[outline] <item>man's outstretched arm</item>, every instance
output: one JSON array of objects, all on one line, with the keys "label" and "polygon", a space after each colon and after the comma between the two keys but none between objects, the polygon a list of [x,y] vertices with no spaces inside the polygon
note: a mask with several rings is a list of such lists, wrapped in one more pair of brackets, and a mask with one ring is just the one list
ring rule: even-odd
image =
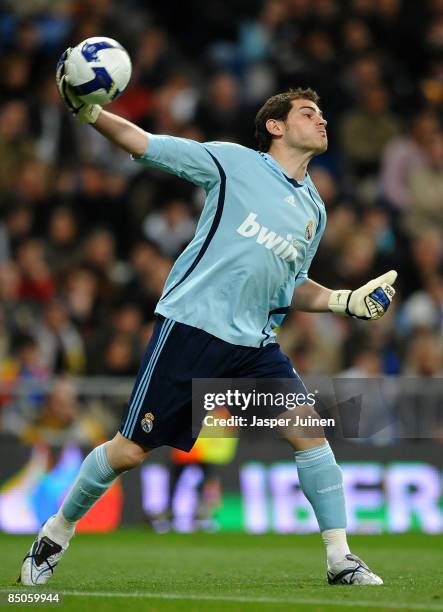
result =
[{"label": "man's outstretched arm", "polygon": [[360,288],[353,291],[348,289],[330,290],[308,279],[296,289],[291,306],[295,309],[310,312],[326,312],[331,311],[337,314],[367,320],[377,320],[385,314],[395,294],[395,290],[392,286],[397,278],[397,271],[391,270],[383,275],[370,281]]},{"label": "man's outstretched arm", "polygon": [[232,149],[235,145],[224,145],[220,143],[201,143],[191,140],[172,136],[148,134],[143,130],[129,121],[105,110],[100,105],[86,103],[76,96],[71,88],[65,72],[65,63],[71,51],[69,48],[61,56],[57,65],[56,77],[57,87],[63,102],[69,110],[80,122],[91,125],[106,138],[120,148],[133,155],[135,160],[144,165],[157,168],[185,179],[203,188],[207,191],[221,182],[220,164],[223,164],[225,173],[234,164],[238,166],[237,156],[232,162]]},{"label": "man's outstretched arm", "polygon": [[148,145],[148,137],[146,132],[134,124],[125,119],[102,109],[95,123],[92,124],[95,129],[117,146],[135,156],[141,156],[145,151]]}]

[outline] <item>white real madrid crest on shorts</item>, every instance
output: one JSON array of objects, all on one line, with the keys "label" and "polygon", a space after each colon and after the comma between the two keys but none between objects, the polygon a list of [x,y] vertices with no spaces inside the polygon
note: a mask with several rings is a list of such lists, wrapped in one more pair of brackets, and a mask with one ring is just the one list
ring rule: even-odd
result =
[{"label": "white real madrid crest on shorts", "polygon": [[146,433],[150,433],[152,431],[155,417],[154,416],[151,412],[147,412],[144,416],[141,421],[141,426],[142,430]]}]

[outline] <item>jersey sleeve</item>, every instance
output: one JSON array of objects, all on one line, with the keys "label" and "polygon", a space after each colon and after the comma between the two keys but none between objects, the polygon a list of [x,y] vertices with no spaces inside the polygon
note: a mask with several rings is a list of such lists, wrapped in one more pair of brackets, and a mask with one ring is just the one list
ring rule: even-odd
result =
[{"label": "jersey sleeve", "polygon": [[140,157],[132,156],[133,160],[147,166],[157,168],[178,176],[202,187],[207,191],[217,183],[225,173],[238,166],[238,157],[244,157],[243,151],[249,151],[244,147],[231,143],[216,142],[202,143],[188,139],[164,135],[153,135],[148,133],[148,145],[144,153]]},{"label": "jersey sleeve", "polygon": [[297,276],[295,283],[295,288],[296,288],[305,282],[308,278],[308,274],[310,266],[314,257],[316,253],[324,231],[326,223],[326,212],[322,211],[320,217],[320,219],[316,233],[308,249],[307,255],[305,259],[304,265]]}]

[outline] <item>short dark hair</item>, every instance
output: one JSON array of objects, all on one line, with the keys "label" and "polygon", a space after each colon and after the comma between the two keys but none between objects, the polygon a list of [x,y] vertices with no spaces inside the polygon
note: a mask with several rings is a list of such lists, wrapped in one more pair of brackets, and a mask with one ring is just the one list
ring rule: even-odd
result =
[{"label": "short dark hair", "polygon": [[317,93],[311,88],[300,88],[291,89],[286,92],[277,94],[268,99],[260,109],[257,114],[255,120],[255,136],[257,140],[259,150],[266,152],[269,150],[272,140],[272,136],[266,128],[266,123],[268,119],[285,120],[292,107],[292,101],[298,99],[307,99],[312,101],[317,105],[320,99]]}]

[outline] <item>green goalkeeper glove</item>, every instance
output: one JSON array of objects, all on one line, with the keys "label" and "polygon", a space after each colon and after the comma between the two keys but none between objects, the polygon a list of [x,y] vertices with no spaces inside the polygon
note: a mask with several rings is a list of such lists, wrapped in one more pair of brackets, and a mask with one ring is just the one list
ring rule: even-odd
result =
[{"label": "green goalkeeper glove", "polygon": [[348,316],[365,320],[376,320],[382,317],[388,309],[395,294],[395,290],[392,286],[397,278],[397,271],[391,270],[354,291],[348,290],[337,290],[332,292],[329,301],[328,306],[331,311],[337,314]]},{"label": "green goalkeeper glove", "polygon": [[66,69],[65,64],[71,52],[71,48],[69,48],[63,52],[58,61],[56,72],[56,82],[58,90],[62,100],[71,112],[73,114],[78,118],[80,122],[85,123],[93,124],[97,121],[98,117],[102,110],[101,106],[97,104],[88,104],[79,99],[73,92],[69,84],[68,76],[66,74]]}]

